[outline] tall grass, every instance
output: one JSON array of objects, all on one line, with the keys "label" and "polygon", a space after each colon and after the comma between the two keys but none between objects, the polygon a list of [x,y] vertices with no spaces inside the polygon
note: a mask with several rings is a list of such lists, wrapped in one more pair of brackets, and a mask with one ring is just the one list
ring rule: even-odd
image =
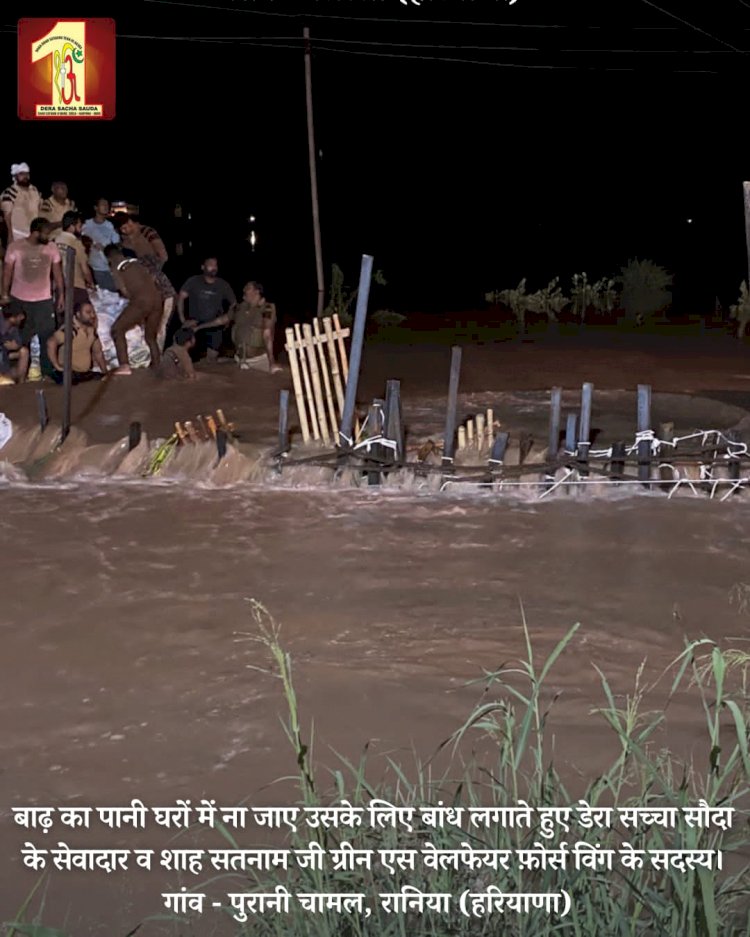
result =
[{"label": "tall grass", "polygon": [[[458,895],[468,888],[477,893],[496,883],[504,892],[569,892],[573,902],[569,916],[560,920],[540,909],[529,914],[468,918],[459,913],[398,916],[385,914],[374,900],[370,919],[341,915],[310,915],[292,901],[289,915],[259,917],[237,926],[237,937],[292,934],[304,937],[442,937],[504,934],[508,937],[648,937],[746,937],[750,932],[750,865],[727,871],[731,854],[741,863],[750,848],[746,816],[749,788],[747,656],[723,651],[706,641],[689,642],[668,670],[670,685],[661,711],[645,712],[644,700],[656,687],[643,685],[643,665],[636,674],[634,690],[619,703],[605,675],[599,672],[604,704],[590,714],[613,730],[618,751],[610,768],[588,784],[583,798],[592,806],[694,806],[701,797],[713,806],[733,806],[738,810],[732,830],[651,827],[624,837],[637,849],[711,849],[725,852],[725,871],[654,870],[647,862],[642,869],[584,870],[521,870],[514,863],[508,871],[433,871],[423,868],[394,875],[377,862],[354,873],[327,869],[313,872],[293,867],[279,877],[255,877],[245,885],[249,891],[269,892],[281,883],[294,892],[364,892],[370,896],[395,892],[408,883],[425,891]],[[261,604],[252,604],[260,641],[268,652],[273,672],[281,680],[286,702],[285,731],[297,757],[300,800],[305,806],[326,805],[345,799],[354,806],[366,806],[370,799],[382,798],[398,806],[510,806],[522,799],[536,807],[574,804],[555,766],[547,721],[554,699],[546,706],[546,681],[556,661],[568,648],[579,626],[572,627],[545,661],[537,662],[525,622],[526,658],[516,666],[485,673],[483,701],[441,747],[451,755],[452,771],[435,775],[433,763],[416,761],[411,771],[389,759],[391,782],[372,781],[366,755],[356,765],[341,756],[324,795],[312,770],[309,749],[303,739],[289,656],[282,648],[278,626]],[[360,828],[328,831],[326,847],[333,850],[344,840],[358,850],[422,849],[426,839],[439,849],[457,849],[466,841],[475,849],[527,849],[544,839],[539,828],[474,830],[447,828],[405,834],[401,831],[374,829],[364,824]],[[676,693],[693,692],[705,720],[705,757],[702,763],[685,763],[655,745],[654,738]],[[619,850],[624,835],[615,823],[611,829],[575,830],[547,843],[583,841]],[[463,761],[461,755],[468,742],[492,754]],[[310,837],[300,831],[290,836],[290,848],[306,849]],[[727,691],[730,677],[737,693]]]},{"label": "tall grass", "polygon": [[[640,869],[585,870],[522,870],[513,862],[508,870],[428,870],[418,860],[415,871],[390,873],[378,859],[377,850],[423,848],[427,840],[439,849],[456,849],[467,842],[475,849],[526,850],[539,841],[553,848],[560,841],[582,841],[618,851],[623,838],[622,829],[576,829],[546,842],[539,825],[529,829],[415,829],[415,833],[367,827],[342,830],[300,830],[289,837],[288,847],[305,850],[313,838],[330,851],[346,841],[356,849],[376,850],[371,870],[337,871],[327,862],[323,870],[290,869],[277,875],[223,876],[189,888],[198,891],[220,884],[223,892],[269,892],[283,884],[293,893],[364,892],[370,897],[371,917],[307,913],[293,900],[288,915],[268,915],[233,924],[237,937],[487,937],[501,933],[506,937],[746,937],[750,934],[750,842],[747,819],[750,767],[748,748],[748,654],[721,650],[706,639],[688,643],[662,677],[669,678],[660,710],[648,712],[644,705],[662,683],[645,686],[643,665],[636,674],[633,690],[619,701],[603,672],[599,674],[604,702],[590,714],[593,723],[602,723],[612,731],[616,749],[610,768],[587,784],[583,798],[592,806],[692,806],[702,797],[712,806],[732,806],[738,810],[732,830],[652,827],[624,836],[636,849],[711,849],[725,852],[723,872]],[[268,657],[266,671],[278,679],[286,708],[282,724],[295,759],[299,805],[322,806],[345,800],[356,807],[378,797],[398,806],[511,806],[523,799],[534,807],[572,805],[574,801],[557,770],[548,718],[554,702],[547,685],[550,672],[579,629],[575,624],[546,659],[538,662],[524,620],[525,660],[482,675],[483,699],[439,748],[450,767],[438,772],[436,757],[407,766],[388,759],[387,780],[375,776],[366,753],[355,764],[341,755],[323,783],[313,770],[312,737],[306,738],[294,685],[291,656],[282,645],[280,628],[262,605],[254,601],[250,606],[256,627],[251,635]],[[533,908],[529,914],[467,918],[459,912],[392,915],[383,912],[376,897],[410,884],[430,893],[482,892],[493,883],[506,892],[569,892],[573,903],[569,915],[562,919]],[[667,708],[678,694],[692,694],[705,723],[702,760],[687,763],[655,744]],[[210,915],[195,920],[195,933],[210,933]],[[230,830],[220,826],[219,832],[233,848],[243,848]]]}]

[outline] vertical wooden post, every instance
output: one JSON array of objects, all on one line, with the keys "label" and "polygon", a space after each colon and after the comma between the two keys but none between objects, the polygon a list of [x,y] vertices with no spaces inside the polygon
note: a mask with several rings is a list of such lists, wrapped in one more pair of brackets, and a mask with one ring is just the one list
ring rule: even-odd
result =
[{"label": "vertical wooden post", "polygon": [[[659,447],[659,462],[662,463],[659,470],[660,481],[670,481],[675,477],[671,467],[673,457],[674,447],[670,445],[665,445]],[[659,424],[659,438],[665,442],[670,443],[674,438],[674,426],[673,422]]]},{"label": "vertical wooden post", "polygon": [[493,409],[487,409],[487,444],[490,450],[492,446],[494,437],[494,413]]},{"label": "vertical wooden post", "polygon": [[[369,409],[367,423],[367,437],[374,437],[382,434],[383,428],[383,414],[384,401],[379,399],[375,399]],[[368,486],[380,485],[381,473],[378,468],[374,468],[368,471]],[[383,447],[376,443],[371,448],[371,453],[374,459],[382,460],[383,452]]]},{"label": "vertical wooden post", "polygon": [[626,455],[626,446],[624,441],[619,441],[613,444],[610,467],[611,476],[613,481],[622,480],[624,476]]},{"label": "vertical wooden post", "polygon": [[45,394],[43,389],[38,389],[36,393],[40,430],[43,432],[48,424],[49,420],[48,411]]},{"label": "vertical wooden post", "polygon": [[584,383],[582,388],[581,407],[581,413],[579,435],[577,450],[577,457],[579,465],[579,472],[582,477],[588,476],[588,454],[590,446],[590,434],[592,403],[594,385],[590,383]]},{"label": "vertical wooden post", "polygon": [[551,464],[557,459],[559,448],[561,409],[561,401],[562,389],[559,387],[554,387],[551,392],[550,407],[549,440],[548,438],[548,460]]},{"label": "vertical wooden post", "polygon": [[457,400],[461,366],[462,350],[460,346],[453,346],[451,353],[451,363],[444,440],[442,462],[444,467],[452,463],[454,459],[455,445]]},{"label": "vertical wooden post", "polygon": [[493,474],[501,471],[509,439],[509,432],[500,432],[496,437],[494,441],[488,462],[488,466]]},{"label": "vertical wooden post", "polygon": [[290,448],[289,439],[289,427],[288,423],[289,405],[289,391],[285,389],[280,391],[279,410],[278,445],[278,452],[281,454],[288,452]]},{"label": "vertical wooden post", "polygon": [[484,447],[485,441],[485,415],[480,413],[476,415],[475,422],[476,426],[477,448],[481,452]]},{"label": "vertical wooden post", "polygon": [[287,342],[286,347],[288,354],[294,389],[300,427],[302,433],[303,443],[307,443],[310,438],[310,433],[297,356],[297,351],[294,330],[288,327],[285,332]]},{"label": "vertical wooden post", "polygon": [[[651,385],[638,385],[637,420],[637,433],[644,433],[651,429]],[[640,441],[638,445],[638,478],[646,484],[650,478],[651,456],[651,442],[646,439]],[[644,487],[649,487],[647,483]]]},{"label": "vertical wooden post", "polygon": [[217,429],[216,441],[217,451],[219,462],[223,459],[226,454],[228,438],[225,430],[221,428]]},{"label": "vertical wooden post", "polygon": [[365,330],[365,326],[373,262],[373,257],[369,255],[363,255],[362,260],[354,323],[352,333],[349,366],[349,374],[346,386],[344,407],[339,434],[340,444],[346,447],[351,447],[354,422],[354,415]]},{"label": "vertical wooden post", "polygon": [[324,281],[318,195],[313,110],[311,82],[311,54],[309,29],[305,26],[303,33],[305,48],[305,79],[309,161],[311,188],[317,282],[317,317],[321,318],[324,305]]},{"label": "vertical wooden post", "polygon": [[400,390],[400,380],[388,380],[386,384],[385,413],[385,434],[388,439],[396,442],[395,462],[400,463],[404,461],[405,447],[403,421]]},{"label": "vertical wooden post", "polygon": [[577,420],[577,413],[569,413],[567,416],[566,429],[565,450],[570,453],[575,453],[577,446],[576,434]]},{"label": "vertical wooden post", "polygon": [[137,447],[141,440],[142,436],[142,425],[138,422],[131,422],[129,428],[128,450],[131,451]]},{"label": "vertical wooden post", "polygon": [[69,434],[71,423],[72,377],[73,304],[74,290],[75,251],[71,248],[66,248],[64,255],[64,276],[65,282],[64,305],[64,340],[63,389],[64,393],[62,426],[61,431],[61,443],[65,440]]}]

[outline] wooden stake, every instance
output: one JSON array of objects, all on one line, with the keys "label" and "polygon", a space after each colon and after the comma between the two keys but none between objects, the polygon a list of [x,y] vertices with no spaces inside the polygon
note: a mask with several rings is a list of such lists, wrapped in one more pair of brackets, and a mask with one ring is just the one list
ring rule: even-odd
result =
[{"label": "wooden stake", "polygon": [[458,428],[458,450],[460,451],[466,449],[466,430],[464,426]]},{"label": "wooden stake", "polygon": [[185,444],[187,440],[187,436],[184,428],[179,422],[175,422],[175,432],[178,438],[179,443]]},{"label": "wooden stake", "polygon": [[485,440],[485,418],[484,414],[478,414],[476,417],[476,428],[477,446],[480,451],[483,448]]},{"label": "wooden stake", "polygon": [[302,327],[309,366],[316,411],[322,439],[326,444],[330,444],[330,437],[320,376],[317,358],[317,354],[313,340],[312,326],[306,322]]},{"label": "wooden stake", "polygon": [[294,324],[295,344],[299,351],[299,359],[305,392],[305,396],[309,409],[311,430],[313,439],[320,440],[320,432],[318,424],[308,368],[302,340],[300,324]]},{"label": "wooden stake", "polygon": [[191,421],[185,421],[184,426],[186,434],[189,440],[193,443],[197,443],[199,439],[198,435]]},{"label": "wooden stake", "polygon": [[212,415],[207,415],[205,418],[206,425],[211,436],[214,440],[216,437],[217,429],[217,425],[215,420]]},{"label": "wooden stake", "polygon": [[217,409],[216,413],[217,421],[221,428],[225,430],[227,434],[231,434],[234,426],[227,421],[222,409]]},{"label": "wooden stake", "polygon": [[326,401],[328,409],[328,414],[330,421],[331,433],[335,436],[338,426],[338,421],[332,391],[328,365],[325,352],[323,346],[325,339],[321,332],[320,323],[320,319],[316,318],[313,323],[314,337],[314,344],[318,355],[320,368],[322,375]]},{"label": "wooden stake", "polygon": [[291,328],[286,328],[285,333],[287,342],[286,349],[288,354],[294,389],[299,421],[303,439],[303,443],[307,443],[310,439],[310,432],[305,405],[299,368],[298,364],[294,333]]},{"label": "wooden stake", "polygon": [[488,448],[491,449],[494,436],[494,413],[493,409],[487,409],[486,417],[487,423],[486,427]]},{"label": "wooden stake", "polygon": [[447,407],[443,446],[442,463],[444,468],[448,468],[453,461],[456,432],[456,421],[457,399],[460,377],[462,350],[460,346],[453,346],[451,352],[451,360]]},{"label": "wooden stake", "polygon": [[202,416],[198,415],[196,418],[196,426],[198,430],[199,435],[202,441],[206,441],[211,438],[210,434]]},{"label": "wooden stake", "polygon": [[466,421],[467,446],[472,447],[474,443],[474,422],[473,418]]}]

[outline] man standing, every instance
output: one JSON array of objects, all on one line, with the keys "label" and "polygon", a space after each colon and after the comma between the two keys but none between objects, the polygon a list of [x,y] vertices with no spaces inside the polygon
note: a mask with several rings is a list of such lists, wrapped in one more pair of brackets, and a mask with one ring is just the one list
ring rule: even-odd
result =
[{"label": "man standing", "polygon": [[39,214],[47,219],[50,224],[50,230],[57,231],[62,227],[63,217],[68,211],[75,211],[76,207],[74,202],[68,198],[68,188],[65,182],[58,181],[51,184],[52,195],[41,202]]},{"label": "man standing", "polygon": [[[64,285],[60,252],[55,244],[49,243],[46,220],[38,216],[31,222],[29,236],[11,243],[5,257],[2,287],[2,303],[10,301],[11,307],[20,310],[26,317],[22,333],[23,343],[27,347],[35,335],[39,337],[41,370],[44,375],[51,376],[54,369],[47,353],[47,341],[56,328],[55,307],[61,315],[64,310]],[[56,307],[52,297],[51,279],[55,281],[57,298]]]},{"label": "man standing", "polygon": [[[72,348],[72,383],[79,383],[100,378],[107,374],[107,367],[101,343],[97,333],[97,317],[94,309],[89,301],[74,308]],[[53,378],[59,385],[63,383],[64,373],[63,369],[65,333],[64,328],[60,328],[47,340],[47,353],[54,369]],[[94,371],[93,366],[99,367],[101,373]]]},{"label": "man standing", "polygon": [[72,250],[75,254],[74,277],[74,305],[80,305],[89,302],[88,290],[95,288],[84,245],[80,236],[82,231],[83,221],[81,214],[76,211],[69,211],[63,216],[62,229],[51,238],[57,244],[63,258],[67,250]]},{"label": "man standing", "polygon": [[112,326],[110,334],[114,343],[119,365],[114,374],[131,375],[127,349],[127,332],[138,326],[144,326],[145,340],[151,354],[151,367],[156,368],[159,364],[160,358],[157,337],[162,314],[162,304],[161,295],[148,268],[136,258],[125,257],[120,246],[115,244],[107,246],[104,252],[109,262],[115,282],[119,290],[129,301]]},{"label": "man standing", "polygon": [[163,348],[167,325],[172,313],[176,294],[176,290],[162,269],[168,258],[168,253],[161,237],[156,230],[149,226],[141,225],[137,218],[124,212],[116,212],[113,219],[114,226],[121,238],[123,250],[132,252],[151,272],[162,297],[163,313],[158,331],[157,340],[160,349]]},{"label": "man standing", "polygon": [[[236,302],[236,297],[229,283],[218,276],[218,260],[214,257],[207,257],[201,266],[202,274],[192,276],[183,284],[177,299],[177,311],[181,323],[191,328],[200,327],[208,360],[213,362],[217,359],[222,340],[224,320],[223,316]],[[188,301],[189,318],[185,318],[185,300]]]},{"label": "man standing", "polygon": [[40,216],[41,197],[37,188],[30,183],[30,170],[27,163],[12,164],[11,173],[14,182],[0,194],[0,205],[8,234],[8,243],[28,237],[31,232],[31,222]]},{"label": "man standing", "polygon": [[90,238],[92,243],[88,260],[95,282],[101,289],[116,292],[116,286],[110,270],[109,264],[103,252],[105,247],[111,244],[116,244],[120,242],[120,238],[109,218],[110,206],[108,200],[99,198],[95,204],[94,209],[94,216],[85,222],[82,229],[82,234]]}]

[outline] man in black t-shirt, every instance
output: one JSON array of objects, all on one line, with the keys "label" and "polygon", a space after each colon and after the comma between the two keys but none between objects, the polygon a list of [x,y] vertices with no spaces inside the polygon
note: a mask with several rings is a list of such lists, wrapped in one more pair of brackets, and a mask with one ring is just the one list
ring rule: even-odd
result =
[{"label": "man in black t-shirt", "polygon": [[[205,323],[211,322],[219,317],[236,303],[236,297],[228,282],[218,277],[218,260],[214,257],[207,257],[202,264],[202,274],[190,277],[183,285],[178,296],[177,305],[179,319],[183,325],[192,328]],[[216,360],[222,342],[223,326],[203,329],[199,333],[206,347],[208,360]],[[188,316],[185,315],[185,303],[186,299],[188,303]]]}]

